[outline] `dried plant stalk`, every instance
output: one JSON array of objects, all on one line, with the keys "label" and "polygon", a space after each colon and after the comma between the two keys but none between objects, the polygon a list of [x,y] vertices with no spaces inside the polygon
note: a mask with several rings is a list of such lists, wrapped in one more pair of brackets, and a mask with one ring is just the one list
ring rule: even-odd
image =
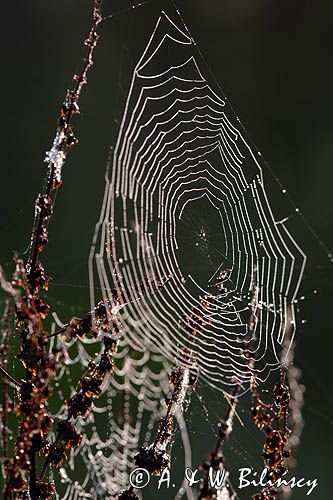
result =
[{"label": "dried plant stalk", "polygon": [[[231,395],[226,397],[228,405],[225,417],[220,422],[217,443],[214,451],[209,453],[206,460],[201,467],[204,472],[204,477],[201,483],[199,495],[199,500],[211,500],[216,498],[219,492],[211,483],[209,473],[210,469],[217,471],[221,471],[225,470],[225,457],[223,451],[224,444],[233,430],[233,421],[236,414],[238,402],[238,397],[243,388],[241,381],[236,380]],[[255,283],[256,277],[256,270],[254,267],[251,289],[251,299],[250,308],[251,312],[249,322],[248,332],[243,342],[243,348],[244,356],[248,358],[248,371],[253,374],[254,363],[254,359],[249,356],[249,348],[254,340],[255,336],[256,315],[258,300],[258,289]],[[230,481],[228,479],[228,473],[225,473],[223,482],[220,491],[223,490],[224,496],[228,496],[231,498],[237,498],[237,494],[234,491]],[[228,484],[229,490],[226,491],[225,484]]]},{"label": "dried plant stalk", "polygon": [[2,441],[2,448],[3,452],[2,459],[3,464],[6,464],[6,461],[9,455],[8,439],[9,435],[8,420],[8,410],[12,403],[9,398],[9,381],[13,382],[15,380],[8,374],[7,369],[9,350],[9,345],[11,334],[11,324],[10,326],[11,314],[9,301],[7,298],[2,321],[2,335],[0,349],[0,369],[2,374],[5,375],[3,381],[3,393],[1,410],[2,408],[2,425],[1,429]]},{"label": "dried plant stalk", "polygon": [[92,27],[86,40],[87,52],[80,71],[74,75],[72,88],[68,90],[58,119],[56,133],[52,146],[45,159],[48,169],[44,192],[37,195],[35,206],[35,218],[32,230],[29,257],[25,264],[21,258],[15,257],[16,268],[13,278],[13,284],[7,283],[1,269],[1,284],[3,289],[13,297],[15,305],[16,326],[21,338],[20,352],[19,356],[25,369],[25,379],[22,383],[15,381],[2,365],[0,370],[7,380],[19,388],[20,397],[16,409],[17,415],[24,418],[19,424],[15,445],[14,457],[7,460],[5,468],[6,479],[5,498],[23,498],[27,496],[32,499],[49,498],[55,491],[53,483],[44,483],[37,480],[36,463],[36,454],[44,454],[48,451],[49,443],[47,437],[52,421],[48,411],[48,400],[52,392],[51,382],[59,363],[61,353],[56,350],[50,353],[46,350],[48,335],[44,328],[43,322],[49,312],[49,305],[41,299],[40,290],[47,289],[49,280],[46,275],[40,259],[40,255],[48,241],[48,224],[53,211],[55,194],[62,181],[62,169],[71,147],[77,143],[72,127],[72,120],[75,114],[79,113],[79,101],[83,86],[87,81],[87,74],[93,63],[93,55],[98,39],[97,28],[102,19],[101,14],[102,0],[94,0]]}]

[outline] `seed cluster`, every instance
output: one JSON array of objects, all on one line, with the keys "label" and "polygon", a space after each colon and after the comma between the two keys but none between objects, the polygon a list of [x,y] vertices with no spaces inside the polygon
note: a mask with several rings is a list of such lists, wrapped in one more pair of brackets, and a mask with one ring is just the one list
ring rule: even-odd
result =
[{"label": "seed cluster", "polygon": [[[14,450],[14,457],[6,459],[5,472],[7,480],[6,492],[23,492],[27,487],[27,476],[34,477],[35,461],[35,455],[47,451],[49,444],[48,436],[52,423],[52,419],[48,413],[48,399],[52,392],[50,383],[55,374],[61,353],[58,349],[54,349],[50,354],[45,348],[47,341],[42,322],[47,313],[48,308],[39,297],[31,293],[31,288],[25,273],[24,265],[22,259],[16,259],[16,268],[13,280],[14,285],[22,288],[25,294],[15,303],[16,315],[16,328],[21,340],[19,357],[26,370],[25,380],[20,384],[19,398],[16,408],[16,415],[23,418],[18,427],[18,432]],[[31,488],[36,498],[37,492],[37,486],[34,480]]]},{"label": "seed cluster", "polygon": [[[287,471],[287,463],[291,457],[291,452],[285,448],[288,442],[290,431],[287,425],[287,420],[289,409],[290,397],[289,388],[286,379],[286,372],[281,368],[278,383],[275,385],[273,393],[273,402],[269,403],[263,402],[255,385],[252,386],[252,390],[253,406],[251,410],[254,421],[257,427],[266,434],[262,455],[269,474],[270,480],[274,483],[277,479],[282,477]],[[271,486],[263,487],[261,492],[253,496],[253,500],[269,500],[277,498],[278,494],[277,489]]]}]

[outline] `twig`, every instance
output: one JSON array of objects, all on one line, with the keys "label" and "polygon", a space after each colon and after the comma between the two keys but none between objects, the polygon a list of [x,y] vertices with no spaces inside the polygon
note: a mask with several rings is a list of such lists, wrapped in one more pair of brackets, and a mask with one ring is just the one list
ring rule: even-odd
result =
[{"label": "twig", "polygon": [[[79,101],[83,85],[87,82],[87,74],[93,63],[93,55],[98,39],[97,28],[102,19],[101,8],[102,0],[94,0],[92,27],[86,40],[87,52],[80,72],[74,75],[72,89],[68,90],[62,106],[52,147],[45,158],[48,168],[45,191],[37,196],[35,204],[35,218],[31,238],[29,258],[25,266],[21,259],[16,258],[16,270],[13,281],[15,287],[5,281],[2,270],[0,268],[0,279],[2,287],[15,298],[16,310],[16,322],[22,338],[20,357],[26,369],[26,379],[21,388],[21,396],[16,411],[24,416],[24,425],[20,424],[17,438],[15,442],[15,458],[10,460],[6,469],[7,483],[6,493],[13,491],[22,492],[27,489],[27,477],[29,473],[28,497],[34,500],[39,496],[39,489],[50,492],[54,490],[51,483],[43,484],[37,483],[35,454],[46,449],[48,444],[47,437],[52,421],[48,413],[48,399],[52,391],[49,381],[54,375],[59,360],[56,352],[48,354],[45,348],[46,333],[43,326],[43,320],[47,315],[49,306],[43,302],[38,293],[41,288],[47,289],[49,280],[40,261],[39,256],[48,241],[48,233],[47,229],[53,209],[55,194],[62,181],[62,169],[70,148],[78,142],[73,133],[72,126],[72,117],[79,112]],[[19,288],[23,289],[25,295],[20,297]],[[3,374],[9,378],[7,373],[4,369]]]},{"label": "twig", "polygon": [[89,333],[93,333],[96,337],[105,330],[105,325],[117,314],[119,310],[147,294],[153,293],[162,288],[166,282],[163,279],[158,281],[145,277],[141,280],[130,287],[121,287],[111,289],[109,293],[110,298],[101,300],[94,308],[94,309],[81,318],[74,317],[59,330],[54,333],[47,335],[45,339],[50,339],[64,333],[70,338],[83,337]]},{"label": "twig", "polygon": [[[217,470],[224,470],[225,463],[225,459],[223,451],[223,445],[231,433],[233,428],[233,420],[236,412],[238,401],[238,397],[243,387],[241,381],[236,379],[229,399],[227,398],[228,405],[225,417],[219,422],[219,428],[218,439],[216,445],[215,450],[208,455],[207,459],[202,466],[205,473],[204,477],[202,481],[198,498],[201,500],[206,499],[211,499],[216,498],[217,492],[216,488],[210,485],[209,476],[210,468]],[[252,343],[255,339],[255,332],[256,318],[255,313],[257,309],[258,299],[258,289],[256,285],[256,268],[254,268],[252,273],[251,296],[252,294],[250,307],[251,312],[248,324],[248,332],[243,343],[244,356],[248,357],[247,368],[252,381],[252,376],[255,360],[248,354]],[[229,487],[233,491],[230,481],[228,481]],[[237,498],[237,495],[233,493],[232,498]],[[224,484],[226,481],[227,476],[224,476]]]},{"label": "twig", "polygon": [[[177,352],[176,360],[177,364],[173,367],[170,378],[170,391],[165,400],[166,411],[164,416],[160,419],[155,439],[152,444],[140,448],[135,456],[135,464],[139,467],[143,467],[151,473],[159,476],[164,468],[170,468],[171,454],[171,449],[173,438],[174,417],[176,412],[183,411],[183,406],[185,398],[193,391],[197,380],[197,373],[193,371],[196,367],[193,357],[193,352],[188,346],[191,337],[195,337],[198,333],[202,331],[204,321],[199,309],[195,308],[187,319],[182,318],[180,324],[185,332],[188,334],[188,341],[183,348]],[[129,490],[125,490],[122,495],[127,494]]]},{"label": "twig", "polygon": [[22,384],[13,377],[1,366],[0,367],[0,374],[1,372],[8,381],[9,381],[12,386],[19,389],[22,388]]},{"label": "twig", "polygon": [[[54,202],[50,195],[54,191],[61,185],[62,179],[62,169],[70,147],[78,142],[73,133],[72,128],[72,119],[75,114],[79,113],[79,101],[83,85],[87,82],[87,74],[93,63],[93,53],[99,37],[97,33],[97,28],[102,19],[100,10],[101,8],[102,0],[95,0],[93,12],[93,24],[85,43],[88,47],[86,57],[81,71],[72,78],[75,82],[74,89],[68,91],[60,113],[56,135],[51,149],[47,154],[45,160],[48,166],[49,173],[44,194],[38,196],[36,200],[36,205],[37,223],[33,228],[31,242],[30,256],[26,266],[27,272],[27,281],[30,289],[30,293],[35,294],[41,286],[47,289],[48,279],[45,275],[43,268],[39,261],[39,255],[48,240],[47,227],[51,215]],[[36,477],[35,450],[30,453],[31,468],[30,475],[30,492],[33,498],[36,494]],[[31,374],[27,374],[27,383]]]},{"label": "twig", "polygon": [[50,339],[59,335],[60,335],[60,334],[65,332],[69,325],[70,324],[65,324],[64,327],[57,331],[51,334],[47,335],[46,339]]},{"label": "twig", "polygon": [[80,380],[80,389],[71,396],[66,402],[68,409],[68,415],[67,419],[58,421],[58,430],[56,438],[50,447],[47,456],[40,473],[39,480],[42,481],[49,465],[60,466],[66,458],[65,447],[73,448],[80,443],[81,437],[71,420],[75,420],[79,417],[85,417],[91,410],[93,402],[93,398],[98,398],[102,392],[100,387],[107,374],[113,373],[113,367],[114,363],[113,356],[116,351],[119,334],[118,325],[115,318],[112,329],[112,336],[105,336],[103,340],[104,346],[103,352],[98,359],[90,361],[87,373]]},{"label": "twig", "polygon": [[219,435],[216,446],[215,453],[217,453],[222,447],[224,443],[229,436],[232,431],[233,420],[235,415],[238,402],[238,396],[241,390],[241,384],[237,384],[233,389],[231,393],[231,396],[228,402],[228,406],[226,414],[224,419],[220,422],[220,426]]},{"label": "twig", "polygon": [[50,196],[62,184],[62,170],[70,148],[78,142],[73,133],[72,124],[72,119],[74,115],[79,113],[79,101],[83,85],[87,83],[87,75],[89,70],[93,64],[93,55],[99,36],[97,33],[97,29],[102,19],[101,14],[101,10],[102,0],[94,0],[93,19],[93,23],[90,31],[85,43],[88,47],[86,56],[81,71],[73,76],[74,86],[73,90],[68,90],[61,111],[58,121],[58,126],[51,150],[47,154],[45,160],[48,166],[48,174],[45,191],[36,198],[36,205],[37,223],[33,226],[31,241],[30,255],[27,267],[27,277],[31,292],[35,293],[39,288],[47,283],[47,279],[44,274],[44,270],[39,262],[39,255],[43,248],[47,242],[47,234],[46,223],[48,223],[52,213],[53,201]]},{"label": "twig", "polygon": [[[230,399],[228,397],[228,406],[225,417],[220,421],[218,437],[215,450],[209,454],[207,459],[201,467],[204,471],[204,477],[201,482],[200,491],[198,497],[199,500],[216,498],[217,493],[217,489],[210,485],[209,473],[210,469],[219,470],[223,470],[225,465],[225,459],[223,451],[223,447],[224,443],[227,439],[232,431],[233,425],[233,420],[238,402],[238,396],[241,390],[241,384],[236,384],[232,391]],[[223,483],[228,479],[225,475]],[[227,483],[231,486],[230,481]]]},{"label": "twig", "polygon": [[257,494],[253,496],[254,500],[271,500],[277,498],[280,492],[283,498],[289,498],[291,489],[282,485],[281,492],[275,487],[275,482],[284,476],[290,466],[291,452],[293,447],[297,446],[303,426],[303,421],[301,413],[301,408],[303,404],[303,395],[304,389],[299,382],[300,372],[293,364],[295,345],[290,346],[291,331],[290,326],[286,329],[281,357],[281,364],[278,381],[275,385],[273,393],[273,401],[269,403],[265,402],[261,399],[259,390],[254,382],[251,387],[253,402],[252,414],[258,428],[266,434],[262,455],[270,476],[271,485],[265,487]]},{"label": "twig", "polygon": [[[171,455],[170,457],[173,434],[174,417],[176,413],[183,410],[183,405],[186,395],[193,389],[194,379],[190,374],[189,369],[181,366],[175,366],[171,372],[170,381],[171,390],[165,400],[166,412],[159,422],[156,436],[152,444],[140,448],[134,457],[136,466],[144,468],[151,474],[160,475],[165,468],[170,468]],[[120,500],[140,500],[134,491],[133,486],[130,487],[120,492],[116,497]]]},{"label": "twig", "polygon": [[[0,349],[0,369],[7,373],[5,367],[7,366],[8,358],[9,343],[10,333],[10,327],[9,323],[10,319],[10,311],[9,302],[7,299],[5,306],[4,314],[2,321],[2,343]],[[3,390],[2,413],[2,444],[3,452],[2,461],[4,462],[8,457],[8,406],[9,402],[8,387],[7,378],[5,377],[3,384]]]},{"label": "twig", "polygon": [[104,335],[103,339],[104,349],[102,354],[89,363],[87,373],[80,380],[80,389],[71,396],[66,402],[69,410],[67,419],[58,422],[58,432],[55,440],[51,446],[41,470],[39,480],[43,480],[49,465],[60,466],[66,458],[65,447],[76,447],[80,441],[80,437],[71,421],[87,415],[91,410],[93,398],[98,398],[101,393],[100,387],[106,375],[113,373],[113,357],[116,350],[120,332],[117,317],[120,308],[132,302],[137,296],[155,292],[163,286],[163,280],[157,282],[153,279],[145,278],[129,288],[111,289],[112,299],[101,300],[94,309],[81,318],[72,318],[63,329],[70,338],[82,337],[92,332],[95,336],[100,333]]},{"label": "twig", "polygon": [[[296,344],[295,340],[290,346],[291,336],[291,329],[287,327],[285,334],[283,345],[283,350],[281,355],[281,359],[287,371],[290,395],[289,412],[287,423],[290,430],[289,438],[285,448],[287,452],[293,453],[289,465],[289,469],[295,467],[296,461],[294,457],[295,450],[299,444],[304,425],[304,422],[302,414],[302,408],[304,405],[304,398],[305,386],[300,382],[302,373],[300,369],[294,365],[295,351]],[[282,493],[281,498],[288,499],[291,495],[290,487],[282,486]]]},{"label": "twig", "polygon": [[[13,387],[18,388],[22,388],[22,383],[18,381],[11,375],[10,375],[6,369],[7,362],[9,337],[10,335],[9,321],[8,317],[10,312],[9,307],[9,303],[7,300],[2,321],[2,331],[3,335],[2,340],[2,344],[0,350],[0,372],[10,383]],[[9,287],[11,291],[9,292],[12,296],[11,284],[8,281],[7,283],[2,270],[0,266],[0,276],[2,283],[5,283],[9,286],[4,286],[2,287],[8,291]],[[8,387],[5,387],[6,391],[4,392],[4,396],[6,396]]]}]

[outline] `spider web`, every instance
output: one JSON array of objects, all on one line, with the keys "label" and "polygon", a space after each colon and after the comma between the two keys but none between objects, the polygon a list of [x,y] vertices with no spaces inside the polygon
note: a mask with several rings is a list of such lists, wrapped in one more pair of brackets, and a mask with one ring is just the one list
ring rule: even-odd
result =
[{"label": "spider web", "polygon": [[[272,371],[280,366],[280,353],[287,330],[292,343],[296,330],[295,304],[306,261],[305,254],[288,229],[288,218],[276,221],[271,207],[259,155],[244,138],[241,128],[225,98],[216,93],[201,71],[195,44],[189,34],[163,11],[134,71],[116,144],[111,152],[102,207],[92,243],[89,264],[91,310],[100,299],[94,291],[99,287],[104,300],[112,300],[112,288],[122,286],[126,305],[115,312],[123,328],[114,373],[103,382],[102,393],[88,418],[78,420],[84,438],[55,479],[61,482],[60,498],[110,498],[129,486],[129,471],[135,467],[134,457],[140,446],[150,444],[157,421],[163,413],[162,399],[169,393],[169,374],[175,360],[200,376],[197,390],[207,384],[215,394],[231,390],[234,385],[242,384],[245,393],[254,371],[258,380],[264,382]],[[59,402],[76,390],[71,378],[76,366],[85,370],[101,339],[84,339],[66,345],[66,365],[58,376]],[[178,418],[183,463],[192,467],[191,451],[194,436],[187,429],[187,420],[179,411]],[[255,323],[250,355],[256,364],[250,369],[244,350],[251,317]],[[193,499],[193,493],[181,483],[177,499],[184,494]],[[66,414],[66,409],[61,403],[55,413],[56,418]],[[141,282],[145,290],[143,294],[132,286]],[[225,499],[231,495],[224,489]]]},{"label": "spider web", "polygon": [[[263,381],[278,364],[280,346],[286,331],[290,332],[291,343],[295,335],[297,303],[325,290],[325,284],[331,286],[328,267],[315,252],[322,249],[332,264],[332,254],[312,230],[292,204],[279,182],[275,187],[285,200],[284,210],[277,201],[265,163],[243,128],[211,74],[204,69],[198,48],[181,20],[162,14],[134,72],[120,130],[116,148],[112,150],[103,204],[89,262],[92,306],[102,297],[93,291],[102,286],[102,295],[106,299],[120,274],[124,287],[146,277],[151,282],[166,279],[165,286],[157,293],[140,296],[130,293],[128,306],[119,311],[123,326],[114,376],[108,377],[102,387],[103,392],[87,419],[78,419],[84,440],[71,454],[69,462],[55,474],[59,498],[110,498],[129,485],[129,473],[134,466],[134,455],[141,445],[150,445],[155,434],[157,421],[163,413],[162,401],[169,391],[169,375],[176,358],[201,374],[189,410],[178,418],[177,452],[172,455],[172,466],[179,466],[182,475],[185,465],[196,467],[210,448],[208,442],[209,431],[216,438],[216,424],[224,413],[221,391],[228,391],[237,380],[241,380],[245,391],[250,374],[246,369],[239,344],[246,331],[249,315],[255,313],[257,343],[256,348],[258,377]],[[77,389],[78,371],[84,373],[91,358],[98,354],[100,339],[84,339],[65,345],[66,363],[56,380],[59,407],[50,407],[57,418],[68,414],[61,402]],[[232,458],[237,457],[233,468],[238,469],[241,459],[246,466],[262,468],[259,447],[256,456],[253,450],[253,434],[247,449],[245,434],[238,427],[226,444],[228,469],[232,471]],[[237,406],[247,434],[252,433],[246,394]],[[295,298],[304,269],[305,259],[302,249],[314,260],[307,265],[304,296]],[[252,288],[257,291],[257,311],[249,310]],[[184,492],[180,480],[170,496],[180,498]],[[313,245],[299,237],[309,229],[314,235]],[[316,373],[310,380],[321,388],[326,381]],[[148,7],[152,13],[159,2],[137,2]],[[202,313],[210,320],[201,332]],[[301,370],[313,369],[311,356]],[[208,384],[211,388],[210,398],[201,396]],[[187,349],[191,352],[190,360],[178,355]],[[127,23],[133,10],[131,6],[124,11]],[[323,314],[323,293],[316,314]],[[197,422],[197,410],[204,415],[201,427]],[[123,75],[118,74],[119,85],[127,85]],[[130,57],[124,57],[124,65],[133,67]],[[79,286],[52,282],[51,286]],[[9,368],[15,374],[16,366],[13,359]],[[185,493],[188,498],[195,498],[189,488]],[[324,398],[331,397],[330,390],[325,388]],[[110,260],[110,254],[115,255],[116,267]],[[312,331],[303,341],[311,342]],[[145,498],[150,498],[146,488],[142,493]],[[212,302],[218,311],[211,312]],[[317,366],[323,367],[321,356]],[[151,498],[157,498],[154,488]],[[315,271],[322,279],[315,279]],[[58,337],[55,342],[64,345]]]},{"label": "spider web", "polygon": [[[123,328],[142,346],[150,346],[171,361],[182,351],[193,353],[188,360],[183,355],[183,363],[200,370],[200,377],[217,390],[224,390],[238,383],[246,384],[252,377],[244,351],[251,313],[255,318],[255,342],[250,345],[258,380],[265,380],[273,368],[279,367],[279,353],[287,328],[292,327],[291,343],[296,329],[294,306],[306,260],[304,253],[288,230],[286,221],[275,220],[265,187],[265,179],[258,159],[244,138],[226,104],[213,90],[202,74],[194,55],[194,43],[187,33],[183,31],[163,12],[143,53],[135,68],[117,141],[113,152],[111,178],[107,183],[101,217],[90,260],[91,283],[98,282],[109,300],[115,266],[108,256],[106,242],[109,247],[124,287],[128,290],[133,283],[148,279],[157,283],[166,282],[159,293],[151,295],[147,284],[145,298],[134,293],[128,299],[128,306],[120,312]],[[251,292],[256,289],[256,310],[250,309]],[[108,235],[110,222],[113,226],[113,236]],[[94,277],[93,262],[98,268]]]},{"label": "spider web", "polygon": [[[59,498],[66,499],[79,498],[110,498],[128,486],[128,471],[134,467],[134,456],[142,443],[149,444],[156,419],[160,418],[162,411],[162,398],[168,394],[170,366],[160,355],[145,350],[140,352],[131,345],[131,340],[125,335],[120,342],[118,351],[115,355],[115,368],[112,376],[107,376],[102,385],[102,395],[95,403],[93,410],[87,418],[79,419],[78,426],[84,436],[79,446],[70,452],[68,464],[61,468],[56,481],[60,483]],[[97,343],[95,339],[82,339],[79,344],[74,341],[64,344],[65,340],[57,339],[57,345],[65,348],[66,356],[66,363],[56,380],[57,395],[60,402],[74,393],[76,387],[71,378],[73,368],[78,365],[85,371],[91,358],[89,354],[89,345]],[[54,414],[55,418],[61,418],[67,414],[66,406],[62,404]],[[68,383],[64,385],[64,377]]]}]

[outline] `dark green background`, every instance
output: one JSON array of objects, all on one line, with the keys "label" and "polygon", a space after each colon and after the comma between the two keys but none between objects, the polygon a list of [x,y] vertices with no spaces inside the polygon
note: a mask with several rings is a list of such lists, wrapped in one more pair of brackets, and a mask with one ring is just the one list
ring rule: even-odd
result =
[{"label": "dark green background", "polygon": [[[333,6],[331,1],[266,0],[179,0],[178,4],[193,35],[212,70],[251,136],[306,218],[328,247],[332,247],[332,226],[333,84],[332,80],[333,28],[332,24]],[[82,43],[90,23],[91,2],[87,0],[26,0],[2,4],[1,96],[1,139],[0,260],[8,272],[12,269],[11,254],[13,249],[24,251],[28,244],[32,221],[34,196],[41,186],[45,173],[44,154],[52,141],[57,114],[71,76],[83,53]],[[88,87],[84,89],[81,104],[82,114],[74,124],[80,143],[70,156],[64,172],[64,183],[57,198],[56,209],[50,228],[51,238],[44,257],[47,272],[54,278],[48,298],[64,318],[78,309],[88,309],[87,262],[93,229],[98,217],[104,185],[104,173],[108,149],[115,139],[132,70],[147,41],[161,6],[166,7],[174,14],[171,3],[152,0],[150,4],[115,17],[105,23]],[[331,496],[332,438],[332,346],[331,315],[332,270],[324,252],[305,226],[299,224],[304,249],[312,256],[305,279],[306,298],[301,315],[308,320],[297,339],[297,363],[303,371],[303,381],[306,386],[305,428],[298,454],[297,477],[318,477],[319,485],[311,497],[325,500]],[[242,467],[247,441],[235,428],[236,438],[230,446],[231,463]],[[104,0],[104,14],[128,7],[132,2]],[[198,456],[204,455],[208,445],[203,433],[198,432]],[[305,498],[305,490],[297,490],[293,498]]]}]

